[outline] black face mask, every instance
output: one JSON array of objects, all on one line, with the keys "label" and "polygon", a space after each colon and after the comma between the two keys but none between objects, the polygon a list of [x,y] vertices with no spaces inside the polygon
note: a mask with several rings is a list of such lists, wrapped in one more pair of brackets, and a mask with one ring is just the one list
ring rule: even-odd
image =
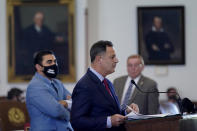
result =
[{"label": "black face mask", "polygon": [[51,78],[55,78],[57,76],[58,72],[58,68],[57,64],[53,64],[55,65],[47,66],[43,66],[44,68],[43,72],[47,77]]}]

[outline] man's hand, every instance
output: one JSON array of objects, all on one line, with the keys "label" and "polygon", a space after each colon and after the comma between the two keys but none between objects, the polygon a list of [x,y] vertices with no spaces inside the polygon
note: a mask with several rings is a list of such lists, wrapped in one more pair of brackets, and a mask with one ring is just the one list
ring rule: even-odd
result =
[{"label": "man's hand", "polygon": [[[131,109],[127,108],[127,110],[126,109],[127,113],[130,113],[132,110],[135,111],[135,113],[139,113],[139,108],[137,104],[133,103],[130,105],[129,106]],[[131,109],[133,109],[131,110]]]},{"label": "man's hand", "polygon": [[68,100],[72,98],[70,97],[72,96],[68,95],[66,96],[66,100]]},{"label": "man's hand", "polygon": [[114,114],[116,115],[111,116],[111,122],[112,126],[118,126],[123,123],[124,123],[124,121],[128,118],[119,114]]},{"label": "man's hand", "polygon": [[68,108],[68,103],[66,101],[62,100],[61,100],[58,102],[66,108]]}]

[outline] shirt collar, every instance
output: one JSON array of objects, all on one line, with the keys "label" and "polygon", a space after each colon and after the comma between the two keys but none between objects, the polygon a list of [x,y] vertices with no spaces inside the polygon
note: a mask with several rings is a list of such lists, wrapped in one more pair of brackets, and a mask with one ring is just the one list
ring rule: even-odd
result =
[{"label": "shirt collar", "polygon": [[47,78],[41,75],[37,72],[35,74],[36,77],[42,80],[48,84],[50,84],[55,80],[52,80],[54,79],[50,80]]},{"label": "shirt collar", "polygon": [[157,31],[155,26],[152,26],[152,31],[157,32],[164,32],[164,29],[162,28],[159,29],[159,31]]},{"label": "shirt collar", "polygon": [[102,83],[103,79],[104,81],[104,77],[100,74],[94,69],[91,67],[90,66],[90,71],[96,75]]},{"label": "shirt collar", "polygon": [[35,24],[35,28],[37,32],[41,32],[41,27],[40,27],[36,25]]},{"label": "shirt collar", "polygon": [[[139,83],[138,82],[141,76],[140,74],[139,76],[132,80],[136,81],[135,82],[135,83]],[[133,79],[129,76],[128,79],[130,79],[130,81]]]}]

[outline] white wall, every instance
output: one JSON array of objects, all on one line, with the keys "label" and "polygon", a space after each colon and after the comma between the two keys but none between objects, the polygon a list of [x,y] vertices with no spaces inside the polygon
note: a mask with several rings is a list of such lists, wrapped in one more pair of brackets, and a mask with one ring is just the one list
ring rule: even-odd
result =
[{"label": "white wall", "polygon": [[[137,23],[136,8],[139,6],[148,6],[181,5],[185,5],[185,27],[186,49],[186,66],[170,66],[166,67],[168,70],[168,74],[165,76],[159,76],[155,74],[156,66],[146,66],[144,71],[144,75],[148,76],[154,79],[158,82],[160,91],[165,91],[167,87],[174,86],[178,88],[182,97],[188,97],[197,100],[197,94],[196,96],[197,88],[197,81],[195,77],[197,73],[197,62],[195,58],[197,55],[196,51],[197,49],[196,39],[197,29],[196,25],[197,21],[197,17],[195,17],[197,1],[195,0],[191,0],[187,1],[183,0],[173,0],[175,1],[167,0],[88,0],[87,4],[85,0],[76,0],[76,63],[77,81],[86,71],[87,51],[94,42],[101,39],[110,40],[114,43],[116,50],[117,55],[119,59],[119,64],[117,65],[116,72],[108,76],[113,81],[117,77],[126,74],[126,61],[127,57],[131,54],[137,53]],[[7,81],[7,63],[8,59],[7,54],[7,50],[6,9],[6,0],[0,0],[0,67],[0,95],[6,95],[7,91],[10,87],[14,86],[18,86],[22,88],[26,90],[27,84],[9,84]],[[88,49],[86,49],[85,36],[85,8],[88,4]],[[75,84],[76,83],[65,83],[65,85],[71,92]],[[161,95],[162,97],[165,95]]]},{"label": "white wall", "polygon": [[[7,30],[6,25],[7,27],[6,18],[6,0],[0,0],[0,96],[2,96],[6,95],[8,90],[12,87],[16,86],[19,87],[24,90],[27,88],[28,83],[19,83],[21,84],[15,83],[11,83],[13,84],[8,83],[7,74],[8,61],[7,52],[8,48],[7,47]],[[86,0],[76,0],[76,45],[76,51],[75,49],[76,55],[76,68],[77,80],[81,79],[80,78],[86,71],[85,67],[86,63],[85,35],[85,10],[87,6],[87,4]],[[73,88],[75,85],[75,83],[65,83],[66,88],[71,92],[72,92]]]},{"label": "white wall", "polygon": [[[197,100],[197,82],[196,78],[197,70],[197,62],[196,58],[197,54],[197,47],[196,40],[197,28],[196,24],[197,22],[197,18],[195,14],[197,11],[196,7],[197,1],[195,0],[191,0],[187,1],[183,0],[123,0],[88,0],[89,20],[89,45],[91,46],[93,42],[101,39],[108,40],[112,41],[116,49],[117,56],[119,59],[119,63],[116,68],[116,72],[108,76],[113,81],[117,77],[126,74],[126,60],[128,56],[137,52],[137,6],[160,6],[185,5],[185,27],[186,61],[186,65],[182,66],[167,66],[162,68],[154,66],[146,66],[143,74],[152,78],[158,82],[158,87],[160,91],[165,91],[169,86],[173,86],[177,87],[179,92],[182,97],[188,97],[193,100]],[[167,75],[160,76],[155,73],[156,70],[159,71],[165,70],[166,68],[168,71]],[[165,98],[163,94],[161,94],[161,99]]]}]

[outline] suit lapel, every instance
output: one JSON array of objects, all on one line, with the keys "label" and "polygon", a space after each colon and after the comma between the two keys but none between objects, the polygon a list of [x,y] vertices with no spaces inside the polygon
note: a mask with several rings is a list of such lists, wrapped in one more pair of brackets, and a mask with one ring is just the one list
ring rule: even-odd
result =
[{"label": "suit lapel", "polygon": [[113,101],[114,100],[116,105],[118,108],[119,110],[120,108],[120,103],[117,96],[113,86],[111,82],[107,82],[109,83],[109,87],[113,97]]},{"label": "suit lapel", "polygon": [[[139,88],[143,86],[144,82],[144,80],[143,76],[141,76],[137,84],[139,87]],[[133,102],[135,98],[139,91],[138,92],[138,88],[137,90],[135,86],[135,88],[133,94],[130,101]],[[133,84],[133,86],[134,86],[134,85]]]},{"label": "suit lapel", "polygon": [[132,102],[133,102],[135,97],[136,97],[137,93],[138,92],[136,88],[135,88],[130,100]]},{"label": "suit lapel", "polygon": [[119,97],[121,102],[122,98],[122,96],[123,93],[126,82],[126,81],[128,77],[129,76],[125,77],[121,80],[120,84],[121,85],[117,87],[119,87],[118,96],[121,96],[121,97]]},{"label": "suit lapel", "polygon": [[[52,89],[54,88],[50,85],[46,87],[49,89],[47,90],[50,90],[52,96],[57,100],[59,100],[59,98],[57,92],[56,93],[55,89]],[[58,92],[60,91],[58,90],[57,88]]]},{"label": "suit lapel", "polygon": [[[97,89],[98,89],[100,93],[101,91],[101,93],[105,98],[106,102],[107,101],[112,105],[117,107],[117,105],[114,99],[108,92],[103,84],[95,74],[93,74],[88,68],[88,73],[91,79],[94,81],[96,88]],[[111,88],[109,82],[108,84],[109,88]]]},{"label": "suit lapel", "polygon": [[[99,89],[101,93],[105,96],[106,100],[108,100],[110,102],[114,102],[114,101],[113,97],[109,94],[104,85],[101,83],[98,89]],[[109,84],[107,85],[109,86]],[[110,88],[111,87],[109,87],[109,88]],[[111,91],[111,90],[110,89],[110,91]],[[112,95],[113,95],[113,94],[112,93]]]},{"label": "suit lapel", "polygon": [[[43,88],[48,88],[49,92],[50,90],[51,95],[53,95],[57,101],[59,98],[59,97],[56,91],[55,92],[55,88],[54,90],[51,83],[51,81],[46,78],[42,76],[38,73],[37,72],[33,78],[34,79],[42,80],[44,84],[45,82],[46,86]],[[58,87],[55,82],[54,81],[54,86],[57,86]],[[57,89],[59,93],[59,88],[57,88]]]}]

